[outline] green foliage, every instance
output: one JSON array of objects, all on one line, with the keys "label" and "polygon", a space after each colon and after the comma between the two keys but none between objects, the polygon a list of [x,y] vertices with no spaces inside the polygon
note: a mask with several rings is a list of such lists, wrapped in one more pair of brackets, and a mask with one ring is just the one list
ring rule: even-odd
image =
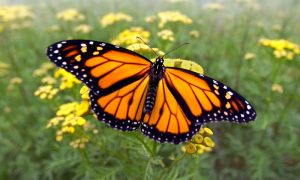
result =
[{"label": "green foliage", "polygon": [[[29,27],[23,27],[14,30],[7,28],[4,21],[0,21],[0,62],[8,64],[9,68],[4,73],[0,72],[0,114],[0,179],[169,179],[297,179],[300,175],[300,147],[299,143],[300,131],[300,91],[299,87],[300,71],[299,55],[290,61],[275,58],[270,50],[258,44],[260,38],[286,39],[300,44],[299,23],[299,15],[300,3],[296,0],[260,2],[260,9],[254,8],[229,0],[224,3],[224,9],[213,11],[202,9],[202,1],[171,3],[163,1],[54,1],[27,1],[22,3],[31,6],[34,17]],[[180,43],[187,42],[192,44],[171,53],[170,57],[194,60],[204,67],[205,74],[226,83],[244,95],[256,108],[258,115],[257,120],[249,124],[241,125],[222,123],[209,125],[215,131],[213,138],[216,144],[213,152],[195,156],[185,155],[181,150],[181,145],[159,144],[141,136],[139,132],[131,133],[123,133],[114,130],[101,123],[95,123],[99,131],[95,140],[82,149],[74,149],[65,142],[55,142],[55,131],[46,128],[49,119],[54,116],[55,108],[67,98],[59,98],[55,100],[43,101],[34,96],[34,91],[38,88],[40,80],[32,75],[34,70],[48,60],[45,54],[46,47],[54,42],[69,38],[91,39],[109,42],[122,31],[133,26],[139,26],[151,32],[150,45],[166,51]],[[178,10],[192,18],[194,22],[190,25],[176,24],[167,24],[166,28],[174,31],[175,42],[162,41],[157,35],[159,29],[156,23],[146,23],[143,18],[166,10]],[[56,19],[56,13],[73,6],[87,17],[82,22],[90,26],[94,29],[88,34],[74,32],[74,28],[81,23],[75,22],[66,22]],[[118,23],[104,28],[98,23],[98,18],[112,11],[122,11],[134,17],[132,22]],[[198,30],[201,35],[197,38],[189,37],[190,30]],[[272,84],[280,84],[284,92],[272,91]],[[255,59],[245,60],[244,55],[249,52],[255,54]],[[22,78],[22,83],[12,85],[11,80],[16,77]],[[60,30],[53,32],[47,30],[49,26],[58,25]]]}]

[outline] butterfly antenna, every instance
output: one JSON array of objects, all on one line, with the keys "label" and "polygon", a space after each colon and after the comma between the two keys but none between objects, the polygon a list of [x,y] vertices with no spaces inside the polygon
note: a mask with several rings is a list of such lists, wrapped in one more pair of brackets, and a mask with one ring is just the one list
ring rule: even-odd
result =
[{"label": "butterfly antenna", "polygon": [[172,49],[162,56],[163,57],[172,52],[186,45],[191,44],[189,43],[183,43],[181,44],[176,47]]},{"label": "butterfly antenna", "polygon": [[138,37],[136,37],[137,39],[141,41],[146,45],[150,48],[148,49],[151,49],[154,54],[158,57],[160,56],[151,48],[149,44],[145,42],[142,38]]}]

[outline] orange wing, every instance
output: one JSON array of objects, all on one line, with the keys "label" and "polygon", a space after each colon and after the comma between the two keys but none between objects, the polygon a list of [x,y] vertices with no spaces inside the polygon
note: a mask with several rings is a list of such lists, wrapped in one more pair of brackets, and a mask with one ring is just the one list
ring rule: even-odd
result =
[{"label": "orange wing", "polygon": [[140,126],[140,121],[142,117],[143,109],[144,104],[148,85],[149,77],[150,76],[146,75],[144,77],[132,83],[110,93],[104,96],[97,95],[91,91],[90,94],[91,105],[92,109],[95,113],[100,121],[104,121],[107,124],[114,128],[124,131],[130,131],[134,130]]},{"label": "orange wing", "polygon": [[144,57],[132,51],[106,43],[87,40],[70,40],[55,43],[48,48],[47,53],[51,61],[59,67],[66,69],[69,72],[73,74],[91,89],[90,94],[92,108],[97,115],[99,120],[103,121],[113,127],[123,130],[133,130],[137,128],[142,115],[142,109],[148,84],[149,77],[148,76],[149,69],[152,63]]},{"label": "orange wing", "polygon": [[161,142],[169,142],[177,144],[184,141],[188,141],[195,133],[199,131],[201,124],[196,124],[189,120],[181,107],[168,87],[165,79],[161,79],[158,86],[155,104],[151,114],[146,114],[144,117],[141,128],[141,131],[146,135],[153,139],[157,140]]},{"label": "orange wing", "polygon": [[203,124],[215,121],[229,121],[239,123],[243,123],[251,121],[256,118],[256,114],[254,108],[250,104],[250,103],[237,93],[227,86],[222,83],[203,75],[198,74],[191,71],[175,68],[167,68],[165,73],[165,77],[167,84],[175,98],[180,104],[184,112],[189,119],[194,123],[199,124]]},{"label": "orange wing", "polygon": [[123,48],[106,43],[86,40],[71,40],[67,41],[62,41],[51,45],[48,49],[47,54],[51,61],[59,67],[63,68],[74,75],[88,86],[95,93],[99,95],[104,93],[111,92],[126,85],[131,83],[145,75],[149,70],[151,62],[144,57],[138,54]]}]

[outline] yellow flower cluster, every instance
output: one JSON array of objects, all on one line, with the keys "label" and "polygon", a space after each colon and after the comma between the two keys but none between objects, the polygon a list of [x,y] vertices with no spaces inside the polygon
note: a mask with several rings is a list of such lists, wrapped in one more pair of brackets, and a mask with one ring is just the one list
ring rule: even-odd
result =
[{"label": "yellow flower cluster", "polygon": [[173,31],[172,31],[168,29],[165,29],[161,31],[156,34],[160,37],[162,38],[160,39],[171,41],[171,42],[175,41],[174,35]]},{"label": "yellow flower cluster", "polygon": [[189,60],[179,59],[174,59],[164,58],[164,65],[167,67],[177,67],[189,70],[202,74],[204,74],[204,70],[202,66],[194,62]]},{"label": "yellow flower cluster", "polygon": [[200,36],[200,32],[196,30],[193,30],[189,32],[189,35],[194,38],[198,38]]},{"label": "yellow flower cluster", "polygon": [[48,74],[49,70],[54,69],[55,66],[51,63],[49,62],[45,63],[43,63],[39,68],[33,71],[33,76],[36,77],[40,77],[45,75]]},{"label": "yellow flower cluster", "polygon": [[58,91],[59,93],[59,89],[55,88],[51,85],[43,85],[45,86],[40,86],[34,93],[35,96],[39,96],[40,99],[53,99],[54,96],[57,95]]},{"label": "yellow flower cluster", "polygon": [[261,46],[269,47],[273,49],[273,53],[275,57],[279,59],[282,58],[289,60],[295,59],[294,58],[295,56],[300,54],[300,46],[297,44],[291,42],[284,39],[269,39],[262,38],[259,42]]},{"label": "yellow flower cluster", "polygon": [[224,8],[223,4],[219,3],[208,3],[204,5],[203,8],[203,9],[215,11],[224,9]]},{"label": "yellow flower cluster", "polygon": [[[56,141],[62,141],[66,135],[71,135],[76,134],[76,136],[70,136],[73,137],[77,137],[77,139],[70,142],[70,146],[74,148],[84,148],[89,141],[86,134],[89,130],[94,134],[98,134],[98,131],[94,125],[89,122],[84,118],[90,111],[89,96],[88,97],[89,91],[88,87],[84,86],[80,89],[80,91],[82,102],[73,102],[62,104],[59,108],[56,113],[56,117],[52,118],[47,124],[47,128],[56,128]],[[77,135],[76,132],[80,132]]]},{"label": "yellow flower cluster", "polygon": [[248,7],[250,9],[257,10],[261,9],[261,8],[257,1],[255,0],[235,0],[235,2],[245,6],[246,7]]},{"label": "yellow flower cluster", "polygon": [[7,87],[8,92],[9,91],[13,90],[15,86],[19,85],[24,81],[19,77],[14,77],[12,78],[11,78],[8,86]]},{"label": "yellow flower cluster", "polygon": [[7,27],[11,29],[19,29],[21,28],[30,26],[30,21],[34,16],[33,12],[32,12],[30,7],[25,5],[10,5],[6,6],[1,6],[0,9],[0,25],[2,28]]},{"label": "yellow flower cluster", "polygon": [[10,66],[11,65],[1,62],[0,63],[0,77],[4,76],[5,75],[9,72]]},{"label": "yellow flower cluster", "polygon": [[[53,65],[48,63],[45,63],[38,69],[33,72],[34,77],[35,76],[41,76],[45,75],[47,76],[43,77],[41,81],[44,85],[40,86],[34,93],[34,95],[39,97],[41,99],[52,99],[58,94],[60,90],[63,90],[71,88],[75,85],[80,83],[80,81],[74,76],[63,69],[59,69],[54,73],[54,77],[48,76],[46,75],[49,70],[53,69]],[[59,89],[54,86],[59,82],[55,79],[59,79],[58,78],[62,79],[60,80]]]},{"label": "yellow flower cluster", "polygon": [[273,84],[271,88],[272,91],[275,92],[282,94],[284,91],[282,85],[278,84]]},{"label": "yellow flower cluster", "polygon": [[141,41],[136,38],[139,37],[145,41],[145,42],[149,42],[150,32],[143,29],[144,28],[138,27],[132,27],[132,28],[122,31],[113,41],[112,39],[112,44],[121,45],[131,45],[137,43],[141,43],[139,42]]},{"label": "yellow flower cluster", "polygon": [[108,26],[116,23],[121,21],[125,21],[130,22],[132,21],[132,17],[130,15],[123,13],[109,13],[105,15],[99,20],[99,22],[103,27],[107,27]]},{"label": "yellow flower cluster", "polygon": [[50,32],[56,32],[61,30],[61,28],[57,25],[50,25],[52,26],[48,26],[45,30],[45,31]]},{"label": "yellow flower cluster", "polygon": [[82,103],[74,102],[63,104],[61,105],[56,113],[56,117],[52,118],[47,124],[47,128],[55,127],[59,125],[60,125],[60,127],[56,133],[56,139],[57,141],[61,141],[63,139],[63,135],[66,134],[72,134],[76,131],[76,127],[82,127],[86,122],[86,121],[82,116],[86,115],[89,112],[90,108],[88,100],[82,100]]},{"label": "yellow flower cluster", "polygon": [[196,154],[194,153],[202,154],[205,152],[210,152],[215,145],[215,144],[211,138],[212,134],[213,136],[213,131],[210,129],[206,127],[205,128],[201,128],[200,130],[192,139],[188,144],[184,146],[182,150],[188,154]]},{"label": "yellow flower cluster", "polygon": [[65,10],[64,10],[56,14],[57,19],[69,22],[84,20],[85,18],[85,16],[78,11],[78,10],[74,8],[70,8]]},{"label": "yellow flower cluster", "polygon": [[153,23],[157,18],[156,16],[152,15],[153,16],[148,16],[145,18],[145,22],[149,23]]},{"label": "yellow flower cluster", "polygon": [[86,24],[82,24],[78,25],[76,28],[75,26],[74,32],[78,33],[87,34],[91,32],[92,31],[92,27]]},{"label": "yellow flower cluster", "polygon": [[75,149],[79,148],[80,149],[84,149],[86,145],[89,141],[89,139],[84,137],[77,139],[70,142],[70,146],[74,148]]},{"label": "yellow flower cluster", "polygon": [[23,20],[29,18],[33,18],[34,16],[34,15],[31,10],[29,6],[23,5],[10,5],[8,6],[1,6],[0,9],[0,20],[4,22],[10,22],[19,20]]},{"label": "yellow flower cluster", "polygon": [[171,22],[177,22],[185,24],[192,24],[192,19],[191,19],[185,15],[178,11],[164,11],[166,12],[161,12],[157,15],[159,19],[159,28],[163,28],[166,24],[166,23]]},{"label": "yellow flower cluster", "polygon": [[75,76],[65,70],[61,68],[60,68],[54,73],[54,77],[56,78],[60,78],[61,76],[61,80],[60,87],[59,85],[60,90],[63,90],[68,89],[73,87],[74,85],[82,83],[75,77]]},{"label": "yellow flower cluster", "polygon": [[[133,44],[132,44],[128,46],[127,45],[127,49],[140,53],[150,52],[152,53],[151,49],[145,44],[143,43],[135,43]],[[153,50],[159,55],[161,56],[164,55],[164,54],[165,53],[157,48],[152,48],[151,46],[152,50]]]},{"label": "yellow flower cluster", "polygon": [[257,56],[253,53],[248,52],[248,53],[245,54],[244,57],[245,60],[250,60],[255,58]]}]

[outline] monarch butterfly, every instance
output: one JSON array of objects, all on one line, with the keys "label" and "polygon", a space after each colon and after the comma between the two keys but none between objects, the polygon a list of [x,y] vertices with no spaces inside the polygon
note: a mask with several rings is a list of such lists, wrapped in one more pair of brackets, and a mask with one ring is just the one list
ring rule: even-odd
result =
[{"label": "monarch butterfly", "polygon": [[256,119],[256,112],[249,102],[230,88],[222,83],[203,75],[184,69],[172,67],[165,67],[163,57],[157,57],[154,63],[148,59],[130,50],[107,43],[89,40],[67,40],[55,43],[47,48],[47,54],[51,61],[59,67],[63,68],[74,75],[90,88],[90,99],[91,107],[99,120],[104,122],[114,128],[124,131],[135,131],[139,126],[143,134],[159,142],[167,142],[176,144],[190,140],[203,124],[219,121],[226,121],[240,123],[245,123]]}]

